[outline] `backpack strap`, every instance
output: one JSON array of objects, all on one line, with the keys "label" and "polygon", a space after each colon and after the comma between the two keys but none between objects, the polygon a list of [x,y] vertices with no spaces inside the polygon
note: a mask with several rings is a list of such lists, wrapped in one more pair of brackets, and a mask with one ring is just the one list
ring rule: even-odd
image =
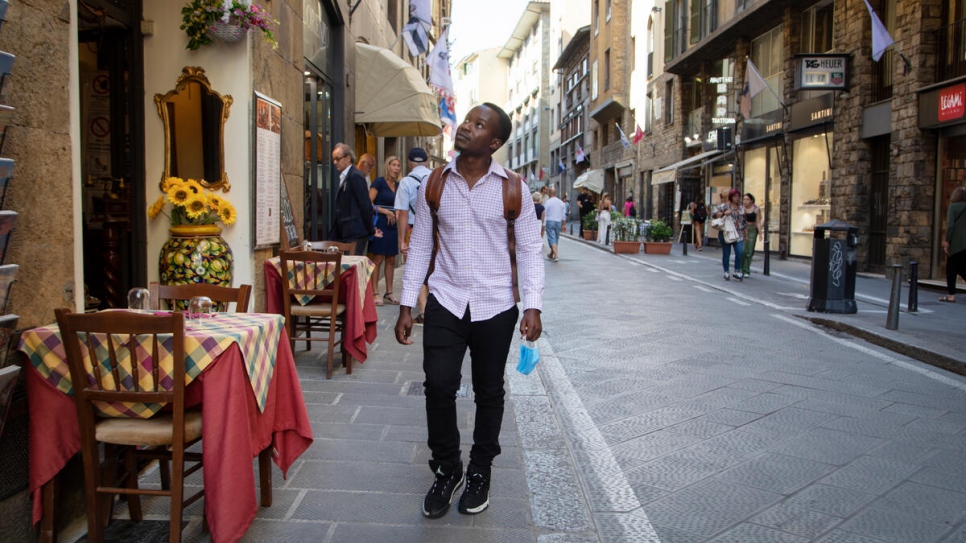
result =
[{"label": "backpack strap", "polygon": [[428,286],[428,280],[435,269],[435,263],[439,250],[439,242],[438,211],[445,182],[445,177],[448,172],[443,173],[445,166],[440,166],[433,170],[428,178],[425,190],[425,197],[430,210],[433,232],[433,247],[429,264],[423,284]]},{"label": "backpack strap", "polygon": [[504,167],[507,178],[503,180],[503,195],[504,215],[507,226],[507,236],[512,278],[512,287],[515,304],[520,301],[516,257],[515,234],[515,220],[520,216],[522,204],[521,181],[518,175]]}]

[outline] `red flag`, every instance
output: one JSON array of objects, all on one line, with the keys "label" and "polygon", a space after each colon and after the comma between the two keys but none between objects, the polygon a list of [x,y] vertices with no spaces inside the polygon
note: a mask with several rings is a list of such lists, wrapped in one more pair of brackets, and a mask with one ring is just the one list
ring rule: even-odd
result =
[{"label": "red flag", "polygon": [[635,145],[639,143],[644,137],[644,133],[639,125],[636,125],[636,130],[633,137],[633,142]]},{"label": "red flag", "polygon": [[541,181],[543,180],[546,173],[546,171],[545,173],[546,168],[540,168],[539,173],[539,178],[537,178]]}]

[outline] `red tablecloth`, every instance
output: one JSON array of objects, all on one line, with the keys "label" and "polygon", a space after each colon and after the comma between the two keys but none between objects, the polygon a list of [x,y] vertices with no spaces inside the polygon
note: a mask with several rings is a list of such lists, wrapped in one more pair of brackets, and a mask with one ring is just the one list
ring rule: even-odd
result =
[{"label": "red tablecloth", "polygon": [[[359,300],[359,290],[354,288],[356,268],[353,266],[340,274],[340,301],[346,305],[346,327],[345,334],[350,341],[346,341],[346,350],[355,361],[364,362],[367,357],[367,344],[376,340],[378,316],[373,299],[372,282],[368,283],[364,300]],[[284,314],[282,285],[280,271],[267,260],[264,265],[266,292],[266,309],[268,313]]]},{"label": "red tablecloth", "polygon": [[[186,400],[191,405],[202,404],[203,426],[205,509],[213,542],[233,542],[243,537],[258,511],[252,459],[267,447],[273,446],[273,459],[285,475],[292,464],[312,443],[313,437],[286,331],[282,330],[279,342],[273,379],[270,384],[264,412],[258,409],[240,349],[234,344],[214,361],[186,390]],[[38,522],[42,515],[41,487],[53,478],[80,449],[80,436],[74,400],[47,383],[33,366],[26,365],[26,383],[31,420],[29,434],[30,489],[33,500],[33,522]]]}]

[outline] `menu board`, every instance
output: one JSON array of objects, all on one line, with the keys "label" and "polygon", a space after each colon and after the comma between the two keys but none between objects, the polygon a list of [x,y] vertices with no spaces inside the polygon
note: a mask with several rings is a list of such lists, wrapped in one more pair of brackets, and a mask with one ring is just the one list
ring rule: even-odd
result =
[{"label": "menu board", "polygon": [[256,249],[269,247],[280,242],[281,218],[281,142],[280,134],[281,120],[281,104],[257,92],[254,98],[255,127],[254,142],[254,186],[252,191],[254,203],[254,244]]}]

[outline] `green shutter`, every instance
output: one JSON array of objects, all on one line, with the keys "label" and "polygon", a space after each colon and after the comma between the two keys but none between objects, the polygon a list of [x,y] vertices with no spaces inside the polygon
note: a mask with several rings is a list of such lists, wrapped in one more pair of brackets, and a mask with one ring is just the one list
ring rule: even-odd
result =
[{"label": "green shutter", "polygon": [[664,46],[664,58],[665,62],[670,62],[674,57],[673,39],[674,35],[674,27],[675,19],[673,11],[673,4],[671,0],[666,0],[664,10],[664,29],[665,33]]},{"label": "green shutter", "polygon": [[690,43],[694,44],[700,41],[701,37],[701,0],[691,0],[690,5]]}]

